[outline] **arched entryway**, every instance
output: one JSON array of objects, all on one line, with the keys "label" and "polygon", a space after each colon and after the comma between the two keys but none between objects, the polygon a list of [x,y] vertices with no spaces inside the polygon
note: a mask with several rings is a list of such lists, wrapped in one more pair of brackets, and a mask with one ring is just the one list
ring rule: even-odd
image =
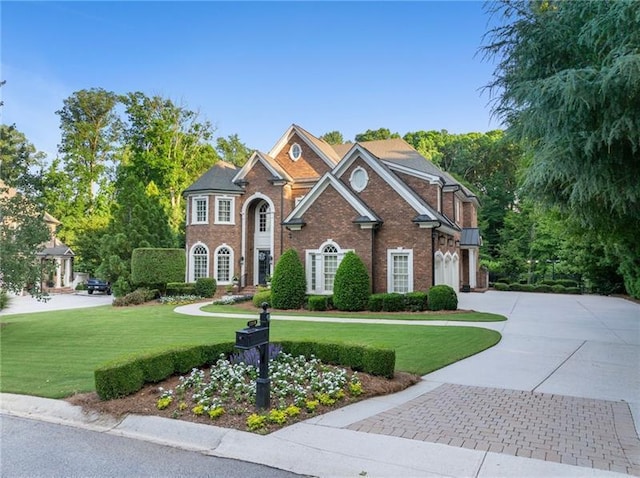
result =
[{"label": "arched entryway", "polygon": [[264,284],[273,271],[274,233],[274,205],[270,198],[258,193],[245,202],[242,214],[242,231],[243,252],[241,261],[242,275],[241,286]]}]

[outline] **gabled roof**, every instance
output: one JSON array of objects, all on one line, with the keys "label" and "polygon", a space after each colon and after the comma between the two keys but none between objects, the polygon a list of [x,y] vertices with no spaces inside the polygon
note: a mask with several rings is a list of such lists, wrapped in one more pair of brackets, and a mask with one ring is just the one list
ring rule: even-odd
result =
[{"label": "gabled roof", "polygon": [[259,162],[271,173],[274,179],[285,180],[291,182],[292,178],[287,173],[277,162],[274,158],[259,151],[255,151],[248,161],[245,164],[236,174],[233,179],[234,183],[243,180],[252,168]]},{"label": "gabled roof", "polygon": [[203,175],[184,191],[183,195],[202,192],[214,192],[239,193],[244,192],[242,188],[234,183],[233,180],[238,171],[237,167],[230,163],[220,160]]},{"label": "gabled roof", "polygon": [[55,225],[59,225],[62,223],[61,222],[51,215],[45,211],[44,216],[44,221]]},{"label": "gabled roof", "polygon": [[282,149],[289,141],[292,135],[295,133],[328,165],[333,168],[339,161],[340,157],[332,147],[332,146],[308,132],[299,126],[294,124],[292,124],[269,152],[269,156],[276,157]]},{"label": "gabled roof", "polygon": [[389,169],[386,165],[360,144],[356,142],[338,165],[334,169],[332,173],[339,178],[352,164],[359,156],[364,161],[396,191],[416,212],[420,216],[424,216],[434,220],[438,219],[436,211],[432,208],[419,196],[393,173]]},{"label": "gabled roof", "polygon": [[73,252],[69,247],[62,243],[58,241],[55,247],[45,247],[35,255],[42,256],[76,256]]},{"label": "gabled roof", "polygon": [[354,218],[354,222],[361,224],[368,223],[382,223],[382,220],[354,193],[341,181],[335,176],[327,171],[318,181],[308,193],[304,197],[283,222],[284,225],[301,224],[303,215],[321,194],[330,186],[334,188],[351,206],[357,214]]}]

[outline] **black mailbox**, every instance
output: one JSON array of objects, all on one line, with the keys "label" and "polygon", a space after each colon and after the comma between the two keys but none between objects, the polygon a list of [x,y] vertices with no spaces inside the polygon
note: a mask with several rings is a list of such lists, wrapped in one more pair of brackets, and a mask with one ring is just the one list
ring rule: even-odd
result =
[{"label": "black mailbox", "polygon": [[269,327],[248,327],[236,332],[236,342],[235,347],[241,349],[250,349],[258,346],[267,344],[269,341]]}]

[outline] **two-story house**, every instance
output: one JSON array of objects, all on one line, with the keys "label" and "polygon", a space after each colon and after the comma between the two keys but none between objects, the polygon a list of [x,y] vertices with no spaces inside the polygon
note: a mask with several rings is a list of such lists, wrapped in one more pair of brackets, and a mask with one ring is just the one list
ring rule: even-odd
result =
[{"label": "two-story house", "polygon": [[242,168],[220,161],[183,192],[187,203],[186,233],[187,281],[194,281],[201,277],[214,277],[221,287],[238,278],[241,287],[265,283],[280,255],[289,248],[295,248],[305,266],[308,294],[331,294],[337,266],[347,251],[354,251],[362,259],[370,274],[373,293],[425,291],[434,284],[449,284],[457,291],[486,287],[484,276],[479,274],[478,253],[481,241],[477,223],[478,199],[465,187],[426,159],[402,139],[396,139],[337,145],[331,145],[293,124],[266,154],[256,150]]}]

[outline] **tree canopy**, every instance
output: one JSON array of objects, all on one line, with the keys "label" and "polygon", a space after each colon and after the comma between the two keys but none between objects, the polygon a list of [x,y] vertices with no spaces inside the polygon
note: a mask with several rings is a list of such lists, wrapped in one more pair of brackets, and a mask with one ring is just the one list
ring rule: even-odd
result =
[{"label": "tree canopy", "polygon": [[609,252],[618,256],[627,289],[633,295],[640,296],[640,247],[636,237],[640,227],[640,35],[640,3],[631,0],[588,2],[503,0],[493,6],[493,13],[502,16],[504,23],[489,31],[485,54],[498,60],[493,80],[488,86],[499,93],[493,110],[508,126],[510,134],[524,146],[529,161],[523,185],[533,197],[580,219],[584,227],[592,229],[607,237]]}]

